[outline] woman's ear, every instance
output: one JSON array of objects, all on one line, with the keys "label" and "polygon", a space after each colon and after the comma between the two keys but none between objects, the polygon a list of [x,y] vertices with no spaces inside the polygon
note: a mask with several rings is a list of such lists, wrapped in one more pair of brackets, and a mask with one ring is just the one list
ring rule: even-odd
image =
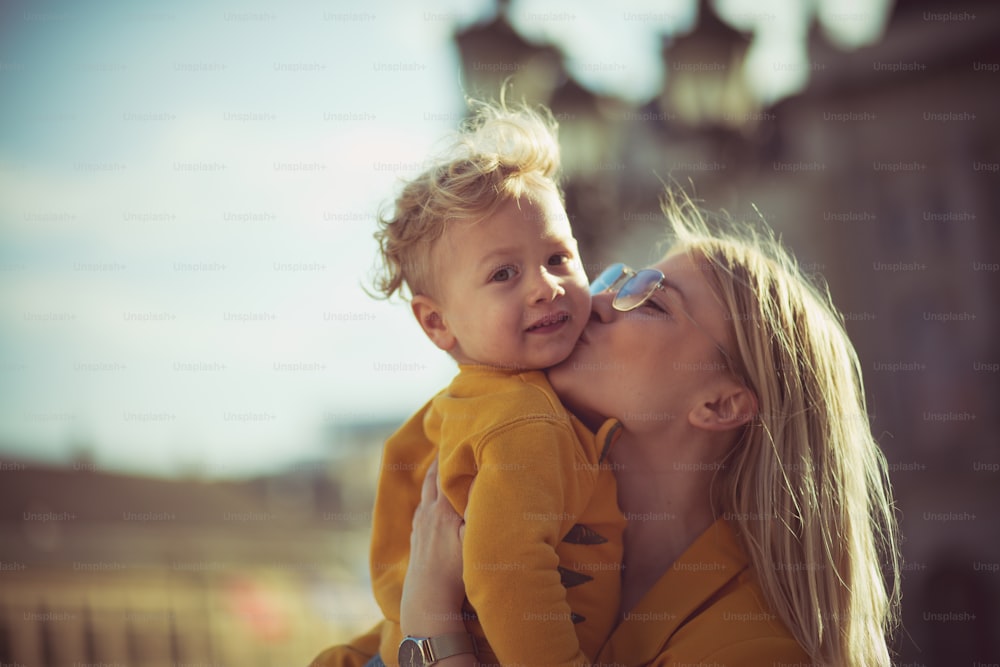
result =
[{"label": "woman's ear", "polygon": [[455,346],[457,341],[444,319],[441,307],[430,297],[423,295],[415,295],[411,301],[411,309],[421,327],[430,340],[439,348],[446,352],[450,352]]},{"label": "woman's ear", "polygon": [[707,399],[695,405],[689,413],[688,420],[691,425],[705,430],[716,431],[730,430],[744,425],[756,415],[758,408],[756,396],[745,386],[733,380],[729,380],[717,388]]}]

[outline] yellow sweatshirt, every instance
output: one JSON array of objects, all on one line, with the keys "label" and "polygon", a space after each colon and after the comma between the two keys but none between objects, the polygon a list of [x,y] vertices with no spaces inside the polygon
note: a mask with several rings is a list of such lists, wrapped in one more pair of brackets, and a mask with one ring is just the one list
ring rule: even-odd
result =
[{"label": "yellow sweatshirt", "polygon": [[[679,665],[702,665],[724,667],[772,667],[776,665],[812,665],[813,661],[765,601],[757,576],[732,525],[720,518],[711,526],[676,560],[633,608],[626,613],[594,660],[594,665],[613,667],[675,667]],[[349,644],[326,649],[310,667],[361,667],[378,649],[379,631],[377,627]]]},{"label": "yellow sweatshirt", "polygon": [[506,372],[479,366],[463,366],[448,388],[437,395],[386,442],[375,504],[371,553],[371,571],[375,596],[385,616],[379,650],[386,665],[394,665],[401,634],[398,626],[402,585],[408,562],[411,526],[425,472],[435,456],[439,456],[442,489],[456,510],[467,517],[463,547],[465,592],[476,615],[466,625],[477,638],[480,662],[548,666],[586,664],[595,656],[614,625],[620,599],[620,572],[624,518],[618,508],[614,475],[605,458],[621,424],[609,419],[595,435],[563,407],[542,371]]}]

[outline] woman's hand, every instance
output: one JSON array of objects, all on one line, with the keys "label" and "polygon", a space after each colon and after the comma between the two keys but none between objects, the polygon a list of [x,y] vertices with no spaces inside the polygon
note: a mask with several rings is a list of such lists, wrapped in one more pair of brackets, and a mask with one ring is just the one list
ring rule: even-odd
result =
[{"label": "woman's hand", "polygon": [[401,602],[401,628],[404,635],[425,637],[466,630],[461,615],[465,594],[462,573],[462,537],[464,533],[463,517],[457,514],[439,488],[437,460],[430,467],[423,483],[420,502],[414,514],[409,563],[405,578]]}]

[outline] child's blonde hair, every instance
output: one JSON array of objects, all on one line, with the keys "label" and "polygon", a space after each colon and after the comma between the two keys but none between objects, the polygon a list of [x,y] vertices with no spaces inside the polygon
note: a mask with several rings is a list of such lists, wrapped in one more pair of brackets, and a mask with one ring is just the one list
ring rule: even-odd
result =
[{"label": "child's blonde hair", "polygon": [[556,121],[546,109],[536,111],[524,105],[509,108],[502,99],[498,104],[470,100],[471,115],[462,125],[449,148],[436,164],[405,184],[390,215],[379,215],[379,229],[374,235],[379,244],[380,260],[373,282],[376,291],[383,299],[407,289],[410,295],[431,294],[435,289],[432,256],[433,247],[448,225],[460,222],[476,222],[491,216],[501,204],[540,191],[553,191],[563,200],[557,184],[560,160]]}]

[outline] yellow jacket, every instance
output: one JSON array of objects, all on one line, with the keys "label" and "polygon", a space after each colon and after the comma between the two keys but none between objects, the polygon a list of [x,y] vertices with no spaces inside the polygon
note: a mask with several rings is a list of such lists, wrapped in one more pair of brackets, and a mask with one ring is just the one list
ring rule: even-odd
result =
[{"label": "yellow jacket", "polygon": [[604,665],[646,665],[658,667],[672,667],[702,665],[708,667],[804,667],[812,664],[809,657],[765,602],[754,571],[732,527],[723,519],[719,519],[690,546],[623,619],[600,652],[596,663]]},{"label": "yellow jacket", "polygon": [[[618,625],[598,655],[595,664],[623,667],[679,667],[683,666],[726,667],[804,667],[813,663],[784,625],[769,611],[752,569],[732,527],[721,518],[702,534],[681,556]],[[312,667],[361,667],[377,650],[379,628],[356,640],[351,645],[331,648],[317,658]]]},{"label": "yellow jacket", "polygon": [[425,472],[435,456],[439,457],[442,489],[457,511],[467,516],[463,550],[466,595],[479,620],[467,624],[480,643],[480,660],[526,665],[586,664],[596,653],[613,627],[620,599],[620,569],[624,520],[618,509],[614,474],[604,459],[621,425],[610,419],[595,435],[563,407],[542,371],[508,372],[464,364],[456,378],[386,442],[373,519],[371,566],[374,594],[387,620],[381,633],[380,652],[387,665],[394,665],[401,636],[398,625],[402,585],[408,561],[411,523]]}]

